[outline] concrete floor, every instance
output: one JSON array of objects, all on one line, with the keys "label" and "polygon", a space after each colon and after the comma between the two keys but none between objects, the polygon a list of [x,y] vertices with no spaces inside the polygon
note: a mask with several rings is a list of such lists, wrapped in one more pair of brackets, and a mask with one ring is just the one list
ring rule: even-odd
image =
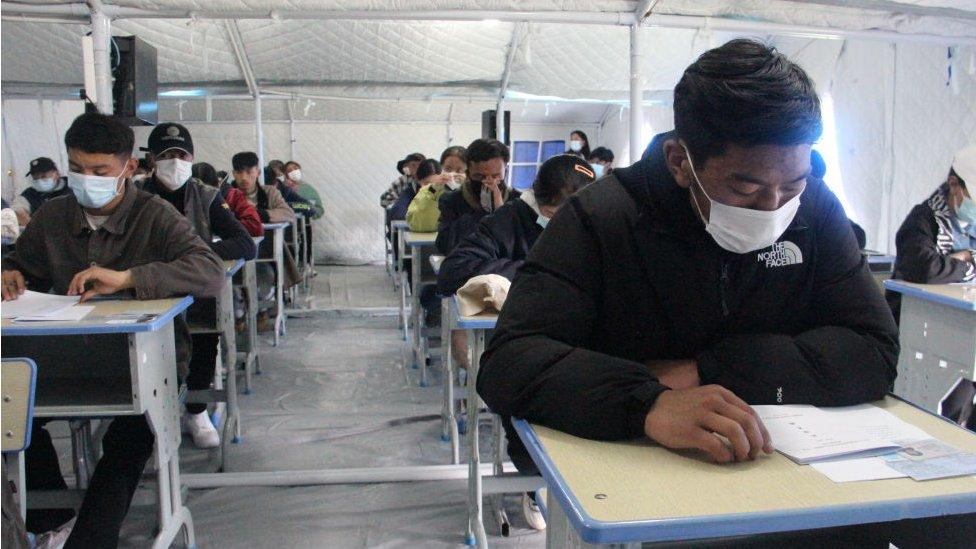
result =
[{"label": "concrete floor", "polygon": [[[258,471],[383,466],[449,464],[449,446],[440,440],[440,421],[421,421],[362,435],[324,440],[349,428],[375,425],[397,418],[438,414],[441,408],[439,375],[434,374],[431,387],[418,388],[418,371],[404,365],[409,349],[396,327],[396,317],[372,313],[363,316],[324,314],[288,320],[288,332],[280,347],[262,346],[263,375],[255,377],[254,394],[240,397],[244,435],[243,443],[229,447],[228,471]],[[464,481],[272,488],[263,487],[192,490],[186,499],[193,515],[199,548],[249,547],[254,548],[462,547],[466,528],[466,489]],[[396,307],[396,295],[383,266],[322,268],[315,284],[314,302],[323,309]],[[506,506],[514,528],[512,537],[502,538],[490,520],[486,523],[492,547],[544,547],[544,535],[525,528],[518,496],[508,496]],[[123,529],[123,547],[145,547],[154,522],[152,507],[133,507]],[[186,439],[181,449],[185,472],[200,471],[207,456]]]}]

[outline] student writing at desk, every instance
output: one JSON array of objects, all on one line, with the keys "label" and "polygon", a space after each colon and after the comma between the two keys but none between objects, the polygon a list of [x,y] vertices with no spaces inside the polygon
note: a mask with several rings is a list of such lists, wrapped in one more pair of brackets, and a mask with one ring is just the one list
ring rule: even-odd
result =
[{"label": "student writing at desk", "polygon": [[[184,126],[174,123],[161,123],[154,128],[148,139],[148,149],[154,169],[150,178],[143,183],[143,190],[164,199],[189,220],[198,235],[224,260],[255,259],[256,247],[252,238],[236,218],[216,187],[209,186],[192,176],[194,146],[191,134]],[[186,384],[189,391],[210,389],[215,373],[219,336],[212,333],[192,334],[192,350]],[[205,403],[187,403],[186,424],[197,448],[214,448],[220,445],[219,434],[211,421]],[[190,318],[214,319],[214,301],[197,301],[187,313]],[[220,237],[219,241],[214,242],[214,236]]]},{"label": "student writing at desk", "polygon": [[[216,297],[225,276],[221,259],[198,237],[188,221],[164,200],[138,189],[128,180],[137,163],[131,156],[134,139],[132,129],[113,118],[93,113],[77,117],[65,134],[70,170],[67,180],[73,194],[44,203],[17,242],[14,255],[3,262],[3,300],[16,299],[25,289],[79,296],[84,300],[98,296],[130,291],[137,299],[156,299],[189,294],[201,297]],[[144,416],[114,418],[103,440],[103,454],[94,472],[66,547],[117,547],[119,530],[143,470],[153,451],[154,439]],[[66,489],[52,441],[45,429],[37,428],[26,456],[28,489]],[[71,511],[28,511],[28,529],[35,532],[52,529],[71,517]],[[189,344],[185,328],[177,331],[177,358],[184,369]]]},{"label": "student writing at desk", "polygon": [[[687,68],[674,91],[675,131],[655,138],[656,146],[644,159],[579,192],[553,217],[516,277],[483,361],[476,387],[490,408],[505,416],[516,416],[578,436],[603,440],[647,437],[668,448],[698,450],[718,463],[755,459],[773,450],[772,441],[749,404],[802,403],[826,406],[859,404],[884,397],[896,376],[897,333],[894,321],[862,258],[841,204],[821,180],[810,177],[810,149],[822,132],[820,104],[812,81],[798,65],[762,43],[739,39],[707,52]],[[887,547],[888,530],[857,527],[838,531],[793,534],[799,542],[813,538],[827,547],[853,541],[859,545]],[[510,454],[520,469],[532,466],[517,436],[510,435]],[[737,539],[732,546],[750,546]]]}]

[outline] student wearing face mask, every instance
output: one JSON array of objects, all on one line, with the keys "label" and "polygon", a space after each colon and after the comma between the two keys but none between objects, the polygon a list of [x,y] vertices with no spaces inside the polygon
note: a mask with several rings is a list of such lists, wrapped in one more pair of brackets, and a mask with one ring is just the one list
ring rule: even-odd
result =
[{"label": "student wearing face mask", "polygon": [[[578,192],[556,214],[520,269],[482,362],[476,388],[490,409],[587,438],[606,440],[646,437],[666,447],[698,451],[719,463],[751,460],[773,451],[772,440],[749,404],[855,405],[883,398],[893,385],[899,348],[895,323],[857,246],[842,206],[822,180],[810,177],[810,149],[822,133],[820,105],[813,82],[800,67],[768,45],[739,38],[703,54],[687,68],[674,91],[674,131],[657,137],[657,147],[645,158]],[[534,467],[517,435],[509,432],[510,452],[519,469]],[[832,531],[795,536],[834,536]]]},{"label": "student wearing face mask", "polygon": [[481,218],[499,208],[506,202],[519,197],[518,191],[509,188],[505,182],[510,158],[509,149],[505,144],[493,139],[477,139],[466,149],[467,175],[458,190],[445,192],[438,201],[440,216],[436,241],[436,247],[439,253],[446,256],[453,250],[461,239],[473,230]]},{"label": "student wearing face mask", "polygon": [[72,193],[67,184],[67,178],[61,176],[53,160],[46,157],[40,157],[31,161],[29,171],[26,175],[30,178],[30,187],[24,190],[14,201],[12,207],[17,215],[20,225],[25,226],[29,221],[32,214],[46,201]]},{"label": "student wearing face mask", "polygon": [[[191,134],[184,126],[174,123],[162,123],[157,125],[149,135],[147,148],[154,168],[151,176],[143,183],[143,190],[162,198],[188,219],[198,235],[224,260],[253,259],[257,251],[252,238],[236,218],[218,189],[192,177],[193,145]],[[207,390],[213,382],[220,338],[216,333],[192,334],[192,351],[186,383],[188,390]],[[220,445],[219,434],[211,421],[205,403],[187,403],[185,421],[195,445],[199,448],[214,448]],[[188,311],[188,318],[213,319],[215,303],[211,300],[199,300]]]},{"label": "student wearing face mask", "polygon": [[612,171],[612,167],[614,159],[614,154],[610,149],[601,146],[594,149],[587,158],[598,179],[604,175],[608,174]]},{"label": "student wearing face mask", "polygon": [[[2,296],[5,301],[15,299],[27,289],[64,295],[80,295],[82,300],[119,293],[140,299],[162,299],[190,294],[200,298],[217,296],[224,279],[224,268],[219,257],[197,235],[190,222],[160,198],[137,188],[129,179],[137,164],[132,155],[134,140],[132,129],[116,119],[92,112],[77,117],[64,135],[69,161],[68,185],[74,193],[51,201],[38,211],[16,243],[14,255],[3,260]],[[125,416],[112,419],[102,442],[102,457],[97,463],[65,547],[118,547],[120,526],[154,447],[154,437],[144,416]],[[28,490],[66,489],[56,450],[42,420],[35,420],[32,443],[26,452]],[[28,510],[28,531],[41,532],[55,528],[75,514],[69,509]],[[177,321],[176,356],[181,375],[185,373],[188,342],[185,324]],[[99,368],[99,340],[84,339],[85,350],[91,357],[91,368]]]},{"label": "student wearing face mask", "polygon": [[514,281],[517,271],[550,220],[569,197],[588,184],[595,180],[595,175],[588,163],[576,156],[563,154],[550,158],[541,166],[536,179],[531,188],[522,192],[519,198],[503,205],[491,214],[482,218],[474,230],[464,237],[458,245],[444,261],[438,276],[438,290],[443,295],[452,295],[471,278],[478,275],[497,274]]},{"label": "student wearing face mask", "polygon": [[570,135],[569,148],[566,153],[586,159],[590,158],[591,152],[587,136],[582,130],[575,130]]},{"label": "student wearing face mask", "polygon": [[407,212],[406,217],[410,230],[416,232],[433,232],[437,231],[440,215],[438,202],[441,196],[446,192],[459,189],[464,180],[467,166],[466,159],[466,148],[458,146],[453,146],[444,150],[437,170],[433,170],[433,165],[438,163],[431,160],[432,164],[425,162],[420,165],[417,176],[420,180],[420,189],[410,203]]},{"label": "student wearing face mask", "polygon": [[917,283],[938,284],[976,281],[976,201],[972,189],[976,181],[976,145],[972,145],[956,153],[946,180],[926,201],[914,207],[896,233],[897,256],[894,277]]}]

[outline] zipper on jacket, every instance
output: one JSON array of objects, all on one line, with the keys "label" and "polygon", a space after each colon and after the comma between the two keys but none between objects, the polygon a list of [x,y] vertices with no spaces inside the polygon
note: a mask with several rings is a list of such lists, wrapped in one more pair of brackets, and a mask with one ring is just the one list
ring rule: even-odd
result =
[{"label": "zipper on jacket", "polygon": [[729,276],[728,272],[729,266],[727,261],[723,259],[721,265],[721,270],[719,288],[720,297],[723,314],[727,318],[730,314],[730,312],[727,301],[727,290],[726,290],[729,280]]}]

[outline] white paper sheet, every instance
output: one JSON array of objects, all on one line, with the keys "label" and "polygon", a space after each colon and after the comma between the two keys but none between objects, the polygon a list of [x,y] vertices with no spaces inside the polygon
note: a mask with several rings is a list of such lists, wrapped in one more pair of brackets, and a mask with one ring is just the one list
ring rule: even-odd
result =
[{"label": "white paper sheet", "polygon": [[810,466],[836,483],[877,480],[906,477],[906,475],[891,468],[883,458],[877,457],[871,457],[812,463]]},{"label": "white paper sheet", "polygon": [[24,294],[11,301],[4,301],[0,307],[2,311],[2,318],[14,318],[24,316],[31,316],[47,314],[72,305],[78,302],[80,296],[65,296],[48,294],[27,290]]},{"label": "white paper sheet", "polygon": [[838,408],[819,408],[807,405],[765,405],[754,407],[769,431],[776,449],[788,457],[802,464],[842,457],[866,457],[896,450],[901,447],[896,440],[930,438],[925,432],[872,405],[866,405]]},{"label": "white paper sheet", "polygon": [[92,311],[95,309],[95,306],[89,306],[75,305],[73,306],[63,307],[57,310],[42,314],[19,316],[13,319],[14,323],[27,322],[40,322],[63,321],[80,321]]}]

